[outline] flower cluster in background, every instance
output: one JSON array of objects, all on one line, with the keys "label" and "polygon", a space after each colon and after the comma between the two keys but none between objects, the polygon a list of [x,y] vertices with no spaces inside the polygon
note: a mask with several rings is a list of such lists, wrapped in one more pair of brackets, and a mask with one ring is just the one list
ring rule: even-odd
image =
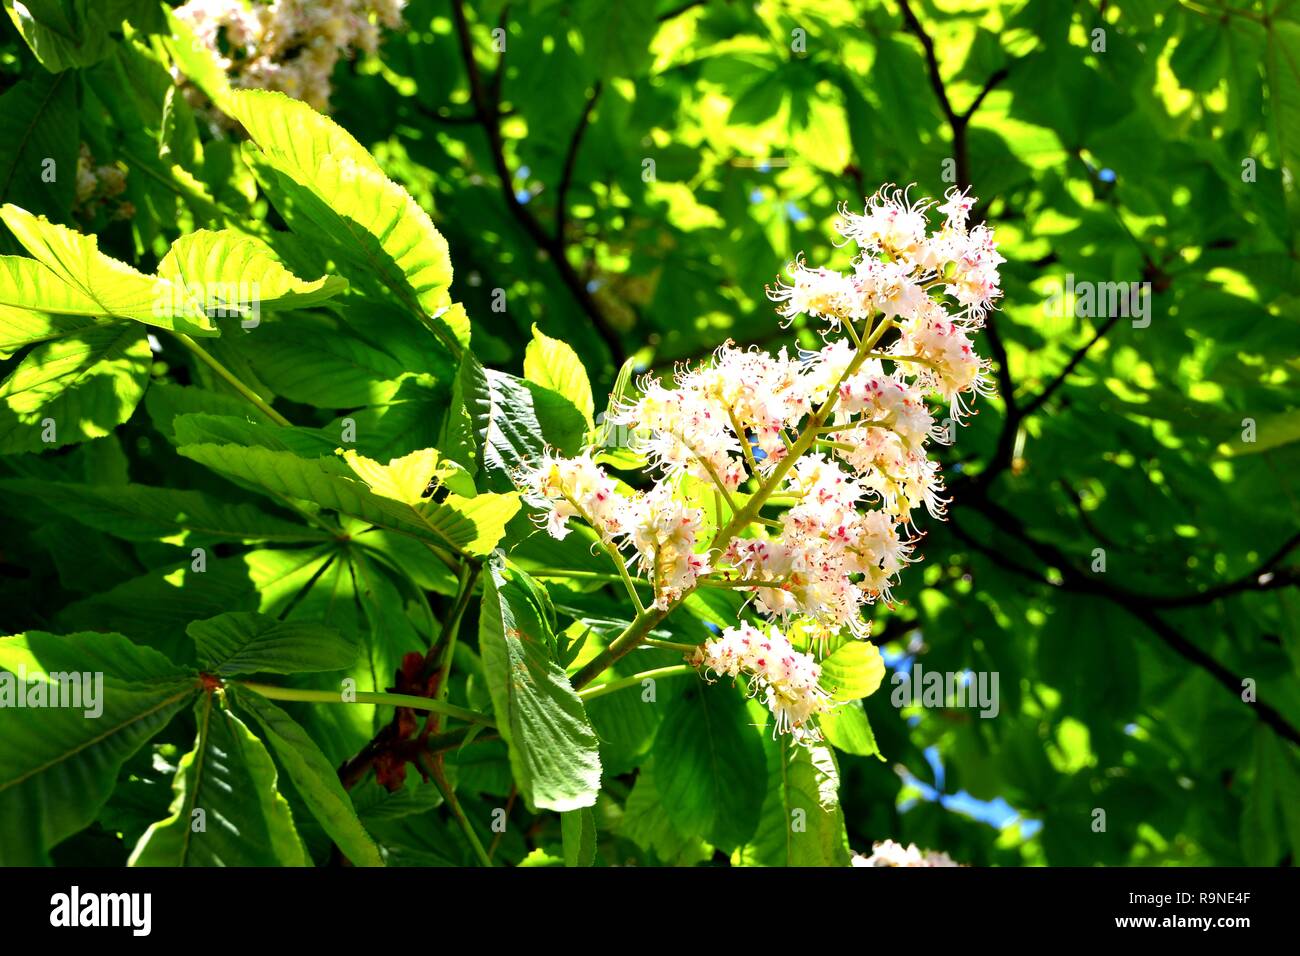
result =
[{"label": "flower cluster in background", "polygon": [[[920,507],[941,519],[947,501],[937,463],[928,456],[927,442],[951,440],[952,427],[968,412],[969,396],[989,391],[987,363],[975,353],[971,338],[999,297],[998,254],[990,230],[967,226],[973,199],[954,189],[937,209],[943,221],[930,230],[931,201],[910,202],[905,192],[888,186],[869,200],[862,215],[842,210],[839,231],[859,249],[850,273],[792,263],[789,280],[768,291],[785,318],[806,315],[821,324],[825,347],[796,357],[723,346],[709,365],[679,370],[671,383],[647,379],[638,399],[611,410],[610,421],[630,428],[634,445],[658,480],[650,491],[628,491],[587,454],[568,459],[551,455],[518,477],[530,503],[542,510],[549,533],[562,538],[572,517],[592,527],[626,579],[629,566],[639,571],[654,590],[653,608],[666,612],[700,583],[748,590],[758,611],[787,625],[794,619],[811,619],[822,633],[870,634],[863,607],[889,594],[915,546],[913,514]],[[806,738],[822,705],[803,689],[816,667],[774,629],[764,634],[742,627],[703,647],[696,661],[717,674],[748,675],[752,692],[764,694],[781,730]],[[937,422],[927,398],[947,404],[949,421]],[[762,638],[762,656],[740,649]]]},{"label": "flower cluster in background", "polygon": [[274,0],[265,3],[254,0],[191,0],[175,10],[175,15],[190,27],[197,40],[209,48],[236,87],[275,90],[306,102],[317,110],[328,112],[332,90],[330,78],[340,58],[352,56],[356,50],[372,55],[378,48],[381,29],[400,27],[405,0]]},{"label": "flower cluster in background", "polygon": [[119,199],[126,189],[126,170],[116,165],[97,165],[89,146],[83,142],[80,146],[77,166],[74,211],[87,218],[93,218],[101,208],[105,208],[113,219],[130,219],[135,213],[135,207],[131,202]]},{"label": "flower cluster in background", "polygon": [[857,867],[955,867],[959,866],[947,853],[929,850],[921,851],[913,843],[905,848],[900,844],[890,840],[873,843],[872,855],[858,854],[853,857],[851,864]]}]

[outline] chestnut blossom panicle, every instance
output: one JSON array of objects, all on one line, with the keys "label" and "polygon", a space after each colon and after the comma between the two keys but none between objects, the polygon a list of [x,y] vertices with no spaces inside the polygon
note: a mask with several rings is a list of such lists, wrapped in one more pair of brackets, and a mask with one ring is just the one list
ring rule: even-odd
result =
[{"label": "chestnut blossom panicle", "polygon": [[832,696],[821,685],[821,668],[812,655],[797,650],[785,635],[773,624],[761,630],[751,624],[743,623],[737,627],[725,629],[719,637],[706,641],[693,655],[692,662],[705,672],[720,677],[745,678],[750,695],[760,697],[775,717],[775,731],[789,734],[799,741],[816,741],[822,738],[814,719],[835,705]]},{"label": "chestnut blossom panicle", "polygon": [[[943,519],[948,501],[931,442],[948,443],[975,396],[990,392],[988,363],[976,353],[973,340],[999,298],[999,255],[990,229],[969,223],[975,199],[952,189],[940,205],[887,186],[869,200],[861,214],[841,209],[840,233],[858,249],[849,271],[809,267],[800,257],[789,268],[790,281],[768,290],[779,314],[790,322],[803,315],[824,337],[818,351],[774,354],[726,343],[704,364],[679,368],[669,381],[646,377],[637,397],[612,407],[608,418],[631,434],[631,450],[642,455],[654,485],[636,492],[610,478],[591,452],[569,459],[547,454],[517,478],[550,534],[563,538],[574,518],[591,526],[624,572],[633,568],[654,590],[653,607],[669,610],[700,584],[748,593],[753,609],[773,625],[761,633],[745,624],[704,647],[699,663],[714,674],[749,674],[772,708],[779,731],[812,740],[817,715],[823,711],[813,658],[779,644],[780,629],[811,622],[817,631],[868,637],[867,605],[890,600],[901,571],[915,559],[917,513]],[[759,660],[738,650],[760,638],[782,652]],[[781,680],[768,664],[789,659],[795,663]]]},{"label": "chestnut blossom panicle", "polygon": [[853,857],[851,865],[857,867],[955,867],[960,866],[945,852],[918,849],[914,843],[905,847],[891,840],[873,843],[873,850],[871,854],[857,854]]},{"label": "chestnut blossom panicle", "polygon": [[371,55],[377,51],[382,29],[400,27],[406,0],[190,0],[174,10],[176,17],[190,27],[196,41],[206,46],[236,87],[275,90],[305,102],[323,113],[330,109],[331,76],[340,59],[352,57],[357,50]]}]

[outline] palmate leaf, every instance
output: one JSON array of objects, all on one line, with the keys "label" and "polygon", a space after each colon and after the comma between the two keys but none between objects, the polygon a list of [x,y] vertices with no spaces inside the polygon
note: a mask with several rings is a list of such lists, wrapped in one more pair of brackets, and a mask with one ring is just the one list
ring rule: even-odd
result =
[{"label": "palmate leaf", "polygon": [[[35,274],[0,268],[0,304],[58,312],[69,306],[74,313],[126,318],[156,327],[203,336],[218,335],[217,327],[205,315],[184,309],[184,302],[169,280],[146,275],[99,251],[97,237],[85,235],[8,203],[0,208],[0,218],[32,257],[49,271]],[[33,281],[40,287],[34,297],[20,302],[18,296],[32,296]]]},{"label": "palmate leaf", "polygon": [[207,692],[194,704],[197,733],[194,747],[181,759],[173,783],[174,800],[167,818],[150,826],[132,852],[128,866],[303,866],[310,865],[286,800],[277,790],[277,771],[265,746],[238,717],[215,700],[215,693]]},{"label": "palmate leaf", "polygon": [[174,540],[186,533],[200,539],[290,543],[325,540],[328,536],[321,530],[271,516],[250,505],[224,503],[203,492],[129,484],[121,486],[97,485],[17,479],[0,479],[0,490],[29,496],[90,527],[127,540],[146,542]]},{"label": "palmate leaf", "polygon": [[473,486],[463,471],[453,462],[443,460],[437,450],[430,447],[390,461],[385,465],[350,450],[344,452],[343,458],[353,472],[376,494],[412,505],[422,504],[431,482],[435,479],[444,484],[449,480],[456,485],[455,490],[462,494],[473,494]]},{"label": "palmate leaf", "polygon": [[253,420],[270,425],[263,415],[242,397],[208,390],[198,386],[184,386],[163,382],[155,382],[150,386],[145,399],[145,408],[155,428],[170,441],[174,441],[174,420],[183,415],[203,415],[233,417],[241,421]]},{"label": "palmate leaf", "polygon": [[[360,533],[365,527],[358,521],[344,526],[353,538],[306,550],[258,550],[244,556],[251,587],[256,589],[256,608],[261,614],[291,622],[321,623],[337,631],[361,650],[358,659],[348,670],[294,675],[284,682],[295,687],[339,692],[345,678],[353,681],[357,691],[386,691],[393,683],[394,675],[406,653],[426,650],[436,627],[422,595],[409,586],[404,590],[403,578],[380,567],[360,543],[375,540],[377,532]],[[356,703],[345,706],[303,707],[296,716],[334,765],[353,756],[391,717],[391,711],[371,704]],[[419,541],[392,535],[407,543],[424,559],[446,569]]]},{"label": "palmate leaf", "polygon": [[286,674],[346,669],[356,661],[358,650],[341,632],[318,622],[297,620],[285,622],[263,614],[244,612],[231,612],[205,620],[192,622],[185,630],[195,641],[200,668],[221,677],[261,673]]},{"label": "palmate leaf", "polygon": [[303,800],[322,827],[349,859],[357,866],[383,866],[383,861],[376,846],[358,818],[351,801],[340,782],[336,771],[309,735],[283,710],[254,692],[240,688],[229,692],[237,707],[249,713],[254,719]]},{"label": "palmate leaf", "polygon": [[0,639],[0,669],[18,677],[17,682],[0,674],[0,695],[6,686],[25,692],[32,681],[46,684],[49,693],[70,685],[54,682],[53,675],[103,675],[102,692],[97,708],[54,707],[20,708],[1,696],[0,717],[0,866],[46,864],[48,849],[90,824],[112,791],[122,764],[173,718],[200,691],[197,676],[177,666],[157,652],[134,644],[120,634],[87,632],[61,636],[38,631]]},{"label": "palmate leaf", "polygon": [[98,251],[97,239],[48,221],[11,204],[0,209],[0,216],[33,258],[0,256],[0,306],[59,314],[127,318],[166,329],[208,336],[219,334],[211,316],[260,317],[260,313],[314,305],[346,290],[347,280],[330,275],[310,282],[297,277],[282,264],[268,246],[254,238],[237,232],[201,230],[179,237],[161,261],[156,276],[145,275]]},{"label": "palmate leaf", "polygon": [[497,556],[488,565],[480,615],[479,646],[498,728],[507,745],[516,783],[529,806],[566,812],[594,805],[599,788],[601,769],[597,739],[580,700],[561,666],[553,658],[554,636],[532,593],[537,586]]},{"label": "palmate leaf", "polygon": [[335,276],[324,276],[312,282],[299,279],[282,264],[271,249],[256,238],[229,230],[199,230],[178,238],[158,265],[157,276],[170,281],[181,302],[198,301],[206,306],[221,303],[229,313],[234,306],[241,314],[254,307],[266,312],[311,306],[346,291],[348,280]]},{"label": "palmate leaf", "polygon": [[[59,627],[69,630],[100,628],[130,634],[134,642],[160,651],[173,661],[189,664],[196,663],[193,641],[185,635],[185,627],[192,620],[209,618],[228,611],[256,609],[258,597],[245,559],[231,558],[211,561],[203,572],[195,571],[191,560],[158,568],[67,605],[54,618]],[[297,554],[293,550],[276,554]]]},{"label": "palmate leaf", "polygon": [[276,495],[304,500],[363,520],[376,526],[473,555],[489,554],[503,535],[505,526],[518,510],[518,499],[514,494],[485,495],[465,499],[453,494],[439,504],[428,502],[418,507],[372,492],[364,483],[351,477],[344,463],[337,459],[306,460],[290,452],[257,447],[200,443],[180,446],[179,453],[219,471],[251,483]]},{"label": "palmate leaf", "polygon": [[337,445],[337,439],[323,430],[301,426],[277,426],[264,421],[254,421],[243,414],[181,413],[171,420],[173,435],[176,445],[211,443],[216,444],[233,444],[289,452],[305,458],[318,458],[332,455]]},{"label": "palmate leaf", "polygon": [[[144,392],[152,356],[143,329],[127,324],[120,323],[89,328],[40,345],[27,354],[0,386],[0,454],[40,451],[107,435],[130,417]],[[48,418],[54,425],[53,441],[46,441],[44,423]]]},{"label": "palmate leaf", "polygon": [[[75,316],[103,316],[106,310],[95,298],[60,278],[58,274],[36,259],[19,256],[0,256],[0,305],[11,308]],[[152,308],[152,297],[149,302]]]},{"label": "palmate leaf", "polygon": [[274,183],[266,183],[279,210],[294,231],[312,236],[345,275],[364,288],[377,284],[412,314],[435,330],[453,353],[459,355],[469,343],[469,327],[462,310],[454,312],[449,293],[452,270],[447,244],[423,209],[403,188],[390,180],[366,150],[345,130],[307,105],[278,93],[241,89],[224,98],[223,109],[244,126],[261,157],[274,173]]}]

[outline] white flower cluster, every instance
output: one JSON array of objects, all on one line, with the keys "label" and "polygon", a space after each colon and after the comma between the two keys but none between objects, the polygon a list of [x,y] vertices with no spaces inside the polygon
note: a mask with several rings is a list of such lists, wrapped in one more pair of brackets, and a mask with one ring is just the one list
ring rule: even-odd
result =
[{"label": "white flower cluster", "polygon": [[856,854],[851,862],[854,867],[959,867],[947,853],[928,850],[922,852],[913,843],[905,848],[900,844],[890,840],[873,843],[872,855]]},{"label": "white flower cluster", "polygon": [[559,540],[569,535],[568,521],[575,516],[595,530],[603,542],[616,556],[624,543],[634,549],[638,569],[655,586],[656,606],[666,609],[694,586],[696,579],[710,570],[706,554],[697,552],[697,535],[704,519],[700,509],[688,507],[674,495],[671,485],[659,484],[649,491],[624,496],[615,481],[586,453],[573,458],[562,458],[547,453],[537,467],[525,470],[518,479],[528,494],[528,501],[544,509],[547,532]]},{"label": "white flower cluster", "polygon": [[191,28],[197,40],[210,49],[235,86],[275,90],[304,101],[321,112],[328,111],[332,89],[330,79],[337,62],[357,50],[373,54],[378,48],[381,28],[398,28],[406,0],[271,0],[265,3],[252,0],[189,0],[174,13]]},{"label": "white flower cluster", "polygon": [[126,189],[126,172],[115,165],[97,165],[89,146],[84,142],[80,144],[76,174],[76,187],[74,205],[75,211],[88,217],[93,216],[102,206],[110,208],[112,218],[129,219],[135,214],[133,203],[119,199]]},{"label": "white flower cluster", "polygon": [[739,677],[742,673],[750,678],[750,695],[761,693],[775,720],[777,732],[790,733],[796,741],[821,739],[814,718],[833,706],[832,696],[820,685],[821,668],[812,655],[798,651],[776,625],[769,625],[765,632],[743,621],[738,627],[725,629],[720,637],[706,641],[694,655],[692,663],[719,676]]},{"label": "white flower cluster", "polygon": [[[973,199],[953,189],[938,209],[944,220],[936,231],[928,232],[929,201],[909,202],[904,192],[887,187],[869,200],[861,216],[842,210],[841,233],[859,247],[851,274],[791,264],[791,283],[768,291],[787,320],[803,313],[820,323],[824,334],[843,332],[818,351],[793,357],[723,346],[708,366],[681,369],[671,382],[643,381],[641,398],[612,410],[610,421],[627,427],[658,480],[650,491],[627,491],[588,454],[568,459],[550,455],[518,477],[529,501],[543,511],[549,533],[562,538],[574,516],[592,527],[621,568],[636,565],[654,589],[654,607],[666,611],[699,583],[747,590],[761,613],[780,619],[811,618],[822,631],[869,635],[862,607],[889,595],[901,569],[913,559],[913,511],[921,506],[940,519],[947,504],[937,463],[926,452],[928,440],[948,441],[951,429],[937,424],[925,400],[931,395],[948,403],[952,425],[960,421],[971,394],[988,392],[987,365],[972,348],[971,337],[999,296],[998,254],[989,229],[966,226]],[[772,703],[787,684],[744,666],[766,689],[779,722],[791,729],[801,706]]]}]

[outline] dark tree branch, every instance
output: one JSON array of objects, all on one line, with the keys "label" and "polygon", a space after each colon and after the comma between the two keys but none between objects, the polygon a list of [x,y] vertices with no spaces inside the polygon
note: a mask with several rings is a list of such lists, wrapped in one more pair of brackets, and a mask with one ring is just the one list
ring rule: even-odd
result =
[{"label": "dark tree branch", "polygon": [[[933,40],[915,14],[908,0],[898,0],[906,29],[918,39],[923,49],[929,82],[950,130],[957,182],[959,189],[967,190],[971,187],[967,133],[969,122],[989,92],[1009,74],[1005,66],[992,75],[966,111],[958,115],[951,104],[941,72]],[[996,368],[998,385],[1006,411],[993,459],[981,475],[980,480],[986,483],[1012,463],[1015,436],[1021,419],[1015,396],[1015,384],[1010,373],[1008,353],[991,313],[985,321],[985,332]]]},{"label": "dark tree branch", "polygon": [[[546,253],[555,266],[561,280],[607,346],[617,366],[625,360],[626,352],[618,332],[612,325],[569,260],[564,243],[549,235],[535,215],[520,201],[513,188],[513,174],[507,163],[499,122],[498,106],[485,86],[474,54],[473,43],[464,11],[463,0],[451,0],[453,21],[466,71],[475,112],[486,135],[495,172],[500,183],[502,197],[508,210],[534,243]],[[496,81],[498,87],[503,69],[498,69]]]},{"label": "dark tree branch", "polygon": [[602,90],[602,83],[597,81],[587,99],[585,106],[569,142],[557,191],[556,206],[555,241],[561,244],[565,243],[565,231],[567,223],[567,200],[578,155],[585,132],[589,125],[591,115]]},{"label": "dark tree branch", "polygon": [[1300,531],[1284,542],[1280,548],[1257,568],[1235,579],[1188,595],[1178,596],[1140,596],[1153,608],[1175,608],[1201,606],[1246,592],[1260,592],[1300,585],[1300,568],[1291,567],[1278,569],[1278,565],[1300,545]]},{"label": "dark tree branch", "polygon": [[[446,114],[422,104],[416,104],[416,110],[424,117],[436,122],[446,125],[475,125],[481,122],[477,112],[469,114]],[[513,110],[498,112],[498,119],[505,118],[515,114]]]},{"label": "dark tree branch", "polygon": [[1021,420],[1033,415],[1064,383],[1086,356],[1093,346],[1109,333],[1121,316],[1118,308],[1115,314],[1109,317],[1099,326],[1090,340],[1078,349],[1058,374],[1032,399],[1020,408],[1018,414]]},{"label": "dark tree branch", "polygon": [[944,117],[951,126],[964,125],[970,114],[964,119],[955,112],[949,99],[940,69],[933,40],[915,15],[908,0],[899,0],[899,5],[906,27],[921,43],[927,66],[927,71],[930,83]]},{"label": "dark tree branch", "polygon": [[[1047,587],[1056,587],[1069,592],[1099,596],[1118,606],[1135,618],[1171,650],[1207,673],[1240,701],[1243,679],[1186,637],[1153,610],[1146,597],[1103,584],[1094,577],[1079,571],[1062,552],[1028,534],[1003,510],[984,499],[973,505],[992,525],[1017,540],[1040,560],[1061,572],[1062,580],[1058,585],[1037,572],[1011,559],[1001,550],[986,544],[949,519],[955,536],[1002,568]],[[1288,741],[1300,746],[1300,731],[1272,706],[1257,698],[1250,706],[1258,719]],[[1288,543],[1293,548],[1297,541]]]},{"label": "dark tree branch", "polygon": [[988,79],[968,108],[961,116],[962,124],[967,124],[981,105],[989,93],[998,85],[1009,76],[1010,71],[1009,67],[1004,66],[995,71]]}]

